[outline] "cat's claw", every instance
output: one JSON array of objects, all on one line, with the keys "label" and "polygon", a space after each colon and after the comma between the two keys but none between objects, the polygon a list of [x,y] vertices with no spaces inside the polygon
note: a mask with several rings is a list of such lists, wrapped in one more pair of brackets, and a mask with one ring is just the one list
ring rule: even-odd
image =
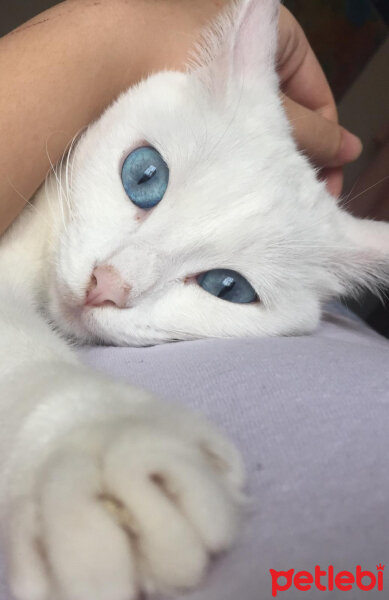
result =
[{"label": "cat's claw", "polygon": [[10,524],[11,540],[10,575],[12,591],[17,600],[127,600],[138,598],[143,592],[182,590],[193,587],[201,580],[210,556],[229,547],[235,539],[243,474],[240,460],[231,445],[208,425],[187,414],[171,422],[165,417],[130,418],[105,425],[92,425],[81,429],[66,439],[41,469],[34,498],[20,499],[13,508]]}]

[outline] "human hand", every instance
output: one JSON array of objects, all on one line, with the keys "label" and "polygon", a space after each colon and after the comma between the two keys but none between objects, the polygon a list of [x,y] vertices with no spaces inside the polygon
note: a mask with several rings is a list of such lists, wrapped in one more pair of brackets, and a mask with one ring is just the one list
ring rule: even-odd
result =
[{"label": "human hand", "polygon": [[357,158],[362,150],[362,143],[358,138],[339,125],[336,106],[331,90],[321,67],[300,25],[289,11],[282,5],[280,14],[279,27],[278,70],[280,78],[284,107],[292,126],[297,144],[321,170],[322,177],[326,180],[329,192],[336,197],[341,194],[343,179],[342,167]]}]

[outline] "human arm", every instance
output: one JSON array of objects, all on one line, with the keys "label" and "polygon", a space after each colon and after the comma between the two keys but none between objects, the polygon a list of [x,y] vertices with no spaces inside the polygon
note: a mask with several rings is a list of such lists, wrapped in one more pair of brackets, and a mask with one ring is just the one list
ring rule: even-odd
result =
[{"label": "human arm", "polygon": [[68,144],[79,131],[97,117],[120,93],[149,73],[164,68],[182,68],[199,29],[218,12],[217,2],[213,0],[155,2],[151,0],[67,0],[32,19],[0,40],[0,234],[6,229],[43,181],[50,167],[59,160]]},{"label": "human arm", "polygon": [[[199,30],[219,12],[221,7],[219,0],[169,0],[158,2],[151,0],[67,0],[29,21],[0,40],[0,153],[0,234],[6,229],[43,181],[51,165],[57,162],[74,136],[98,116],[120,93],[150,72],[165,68],[184,69],[188,54],[198,36]],[[329,189],[337,196],[341,188],[341,166],[357,157],[361,148],[360,142],[338,125],[335,105],[329,86],[300,26],[285,8],[281,6],[278,66],[286,109],[299,145],[319,167],[330,166],[331,170],[327,173]]]}]

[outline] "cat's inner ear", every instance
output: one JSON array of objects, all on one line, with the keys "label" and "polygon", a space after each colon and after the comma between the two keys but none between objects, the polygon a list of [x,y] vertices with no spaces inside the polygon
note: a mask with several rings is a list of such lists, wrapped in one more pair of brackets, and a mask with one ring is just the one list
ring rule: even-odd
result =
[{"label": "cat's inner ear", "polygon": [[195,62],[199,65],[195,71],[211,90],[220,95],[225,94],[229,86],[234,85],[249,84],[251,80],[257,81],[267,77],[274,77],[278,35],[279,0],[241,0],[232,4],[209,29],[204,32],[203,39],[198,48]]}]

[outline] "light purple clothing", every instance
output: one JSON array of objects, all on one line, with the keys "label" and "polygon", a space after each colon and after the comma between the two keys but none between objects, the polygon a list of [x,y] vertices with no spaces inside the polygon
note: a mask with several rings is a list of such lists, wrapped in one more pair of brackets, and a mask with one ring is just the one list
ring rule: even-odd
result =
[{"label": "light purple clothing", "polygon": [[[354,572],[357,564],[374,573],[379,562],[389,565],[389,343],[357,320],[344,315],[332,306],[315,335],[298,337],[256,339],[206,340],[143,348],[86,348],[81,351],[82,360],[102,371],[152,390],[163,400],[182,402],[205,414],[233,439],[243,454],[248,470],[252,508],[245,521],[240,540],[233,551],[213,563],[207,578],[201,588],[185,596],[189,600],[272,600],[269,569],[282,570],[294,569],[312,571],[315,565]],[[362,598],[389,597],[389,573],[384,573],[384,592],[362,592],[355,588],[347,594],[336,589],[332,593],[316,590],[302,592],[292,588],[277,595],[281,600]],[[5,590],[0,596],[0,600],[9,600]]]}]

